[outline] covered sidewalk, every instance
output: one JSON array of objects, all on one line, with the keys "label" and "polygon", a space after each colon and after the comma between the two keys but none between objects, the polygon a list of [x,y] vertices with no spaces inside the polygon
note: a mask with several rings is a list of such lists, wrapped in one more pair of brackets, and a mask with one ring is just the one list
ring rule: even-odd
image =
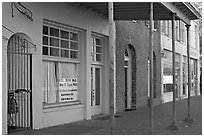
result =
[{"label": "covered sidewalk", "polygon": [[[153,40],[154,39],[153,32],[153,20],[172,20],[172,28],[176,27],[174,25],[175,20],[182,20],[186,24],[187,32],[188,70],[188,72],[190,67],[189,63],[190,53],[189,37],[190,21],[199,18],[200,14],[195,10],[193,6],[188,3],[184,2],[108,2],[74,2],[73,4],[81,8],[86,8],[91,11],[98,13],[97,15],[106,17],[109,22],[109,65],[108,63],[109,71],[109,107],[110,117],[108,116],[104,128],[101,128],[102,123],[99,122],[100,127],[98,127],[91,123],[86,123],[89,125],[74,127],[69,129],[69,125],[68,127],[57,128],[61,131],[66,131],[64,132],[59,132],[51,128],[50,134],[79,134],[79,131],[82,130],[83,134],[90,129],[95,128],[107,129],[107,132],[101,134],[122,134],[118,133],[124,130],[117,130],[117,125],[123,125],[116,122],[120,121],[115,118],[116,106],[116,38],[115,21],[124,20],[130,20],[128,21],[137,20],[149,20],[150,27],[149,32],[149,46],[150,68],[150,107],[145,109],[145,112],[141,111],[141,116],[145,113],[147,117],[139,118],[137,119],[136,114],[129,112],[124,112],[120,118],[126,117],[135,118],[134,120],[130,119],[125,120],[127,124],[133,121],[137,122],[137,120],[145,120],[146,124],[144,121],[139,124],[139,128],[143,122],[145,125],[143,125],[145,134],[150,134],[154,133],[153,130],[156,126],[154,122],[153,123],[157,111],[153,112],[155,108],[153,108],[153,87],[152,89],[154,83],[153,78]],[[169,114],[171,115],[173,112],[173,121],[172,125],[176,125],[176,119],[178,108],[176,108],[175,99],[175,89],[173,87],[174,98],[174,102],[170,103],[170,107],[164,107],[164,111],[170,110]],[[188,88],[188,94],[189,98],[182,107],[188,107],[187,111],[183,111],[182,119],[186,118],[184,117],[190,118],[190,88]],[[172,36],[173,68],[173,85],[175,88],[175,35]],[[30,134],[34,134],[37,132],[34,130],[29,130]],[[188,84],[191,85],[189,71],[188,76],[189,80]],[[7,113],[8,112],[4,112],[2,117],[6,117]],[[42,129],[42,134],[47,133],[46,130]],[[6,132],[7,130],[7,125],[3,125]],[[168,119],[166,115],[164,115],[164,119]],[[2,96],[6,97],[6,92]],[[174,29],[172,29],[173,34],[174,34]],[[6,99],[3,103],[6,104]],[[171,109],[173,104],[173,110]],[[127,132],[131,134],[131,131]],[[142,132],[137,134],[143,134]],[[86,111],[89,112],[88,108]],[[129,125],[124,125],[125,127]],[[168,125],[170,124],[168,121]],[[134,115],[127,115],[132,114]]]},{"label": "covered sidewalk", "polygon": [[186,105],[188,109],[186,120],[187,122],[192,121],[190,114],[191,113],[190,104],[190,92],[191,88],[190,75],[190,28],[191,20],[199,19],[201,16],[197,10],[188,2],[111,2],[107,3],[103,2],[81,2],[79,3],[74,3],[77,5],[91,10],[98,13],[102,16],[108,17],[109,23],[109,95],[110,105],[109,109],[110,115],[110,133],[115,135],[114,129],[117,124],[115,124],[114,116],[117,108],[116,107],[116,34],[115,21],[126,20],[126,21],[137,20],[149,20],[149,48],[150,70],[149,80],[150,86],[149,84],[150,90],[150,98],[149,129],[149,133],[152,134],[153,132],[153,125],[154,127],[153,118],[154,113],[153,110],[153,87],[154,83],[153,72],[153,41],[154,37],[153,34],[154,24],[153,20],[171,20],[172,22],[172,64],[173,88],[173,113],[172,111],[173,117],[172,124],[169,126],[171,130],[178,130],[176,118],[176,85],[175,62],[175,20],[182,20],[186,24],[187,38],[187,51],[188,73],[188,101]]},{"label": "covered sidewalk", "polygon": [[[153,135],[202,135],[202,96],[193,96],[191,102],[192,100],[192,112],[192,116],[196,122],[191,123],[187,123],[183,122],[183,118],[185,117],[188,110],[186,105],[187,99],[177,101],[177,118],[179,129],[178,131],[171,131],[167,129],[168,125],[171,123],[172,115],[171,117],[172,111],[172,102],[167,103],[159,105],[154,107],[155,112],[154,119],[154,125],[155,123]],[[108,116],[104,117],[99,117],[91,120],[87,120],[66,124],[53,127],[36,130],[24,130],[9,134],[14,135],[110,135],[109,128],[109,123]],[[148,128],[149,114],[148,107],[142,107],[134,111],[129,111],[123,112],[116,114],[116,120],[115,135],[148,135]]]}]

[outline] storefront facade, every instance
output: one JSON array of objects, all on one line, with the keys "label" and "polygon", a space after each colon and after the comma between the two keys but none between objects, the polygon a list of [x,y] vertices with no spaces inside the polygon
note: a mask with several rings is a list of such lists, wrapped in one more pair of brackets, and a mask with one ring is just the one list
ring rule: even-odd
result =
[{"label": "storefront facade", "polygon": [[[29,98],[23,98],[31,102],[23,105],[26,102],[19,98],[19,93],[13,93],[19,105],[20,109],[16,118],[14,126],[29,127],[36,129],[62,124],[85,119],[89,119],[98,114],[108,114],[109,110],[108,103],[108,78],[108,22],[106,18],[98,14],[86,9],[80,8],[72,3],[23,3],[32,13],[33,22],[16,10],[21,7],[16,3],[3,3],[3,23],[2,34],[4,38],[2,42],[3,64],[11,63],[2,67],[4,81],[3,84],[3,91],[17,91],[17,89],[23,89],[31,91]],[[7,96],[8,92],[4,92],[3,94],[3,131],[6,133],[9,129],[7,129]],[[28,53],[19,54],[13,52],[9,57],[9,47],[13,48],[12,51],[18,52],[26,46],[18,42],[27,43]],[[25,54],[31,55],[32,60],[23,58],[19,57]],[[13,18],[11,15],[11,5],[13,9]],[[25,63],[29,60],[28,64],[28,72]],[[20,111],[25,110],[26,108],[32,111]],[[15,49],[12,45],[17,45]],[[23,123],[19,122],[23,119]],[[21,65],[16,65],[22,62]],[[16,36],[19,38],[12,38]],[[20,83],[14,81],[21,81]],[[28,75],[30,76],[24,79]]]},{"label": "storefront facade", "polygon": [[[188,9],[189,7],[184,3],[178,3],[188,11],[184,14],[172,3],[104,3],[15,3],[11,3],[3,3],[2,10],[2,30],[3,34],[2,47],[2,55],[3,61],[2,72],[4,80],[2,84],[2,102],[3,106],[2,111],[2,128],[3,134],[7,134],[10,129],[7,125],[7,120],[11,118],[13,114],[7,116],[8,106],[8,94],[13,93],[16,100],[19,105],[19,110],[15,116],[14,121],[10,126],[16,126],[22,128],[28,128],[37,129],[76,121],[86,119],[90,119],[94,116],[100,114],[110,114],[113,119],[115,111],[120,110],[116,107],[117,97],[121,94],[116,92],[116,52],[115,47],[116,41],[115,20],[130,20],[135,19],[142,20],[146,20],[150,19],[149,39],[149,43],[144,42],[150,47],[149,58],[145,55],[149,52],[145,52],[140,61],[143,60],[140,67],[142,73],[136,70],[134,64],[139,57],[137,51],[139,55],[142,46],[137,46],[136,42],[132,42],[128,37],[128,41],[121,45],[125,47],[122,52],[122,66],[124,77],[126,77],[125,91],[121,92],[129,93],[130,89],[133,89],[135,85],[130,82],[132,78],[137,81],[138,94],[135,89],[131,95],[127,95],[126,99],[121,106],[129,109],[138,102],[141,106],[147,103],[148,97],[150,93],[150,109],[152,106],[152,89],[157,88],[156,84],[148,88],[147,84],[150,85],[160,78],[154,76],[155,79],[144,78],[143,80],[137,79],[137,75],[130,75],[131,73],[140,74],[147,72],[147,77],[151,77],[153,73],[158,76],[154,70],[161,69],[155,64],[160,57],[160,53],[158,49],[152,50],[153,46],[153,31],[152,27],[153,17],[153,4],[156,6],[155,19],[161,20],[172,19],[171,13],[179,12],[177,19],[181,19],[188,24],[191,19],[198,18]],[[138,15],[132,10],[125,12],[131,5],[134,10],[144,6],[141,11],[145,13],[149,12],[151,5],[151,17]],[[120,13],[113,15],[113,6],[120,8],[114,8]],[[145,91],[141,90],[144,86],[139,86],[146,80]],[[186,18],[187,12],[193,15],[192,18]],[[160,99],[158,94],[154,92],[154,97]],[[166,14],[160,14],[161,9]],[[127,9],[125,11],[121,10],[123,8]],[[135,32],[131,32],[132,37]],[[138,100],[134,100],[136,95]],[[148,61],[150,64],[148,68]]]},{"label": "storefront facade", "polygon": [[[187,38],[186,29],[183,23],[178,21],[176,24],[176,47],[175,51],[176,53],[175,57],[176,89],[176,98],[179,99],[187,98],[188,96],[188,78],[187,57],[187,51],[186,40]],[[161,58],[162,65],[162,69],[161,73],[162,77],[162,82],[161,86],[162,90],[162,102],[168,102],[173,100],[172,85],[173,81],[172,72],[172,49],[171,45],[172,41],[171,36],[172,38],[171,27],[171,21],[162,21],[161,24],[162,31],[161,36],[161,47],[163,55],[162,60]],[[200,94],[200,90],[198,86],[199,84],[200,73],[198,64],[199,60],[199,56],[200,54],[199,52],[198,29],[195,27],[199,25],[197,21],[191,21],[190,42],[190,65],[191,87],[191,96],[198,95]]]}]

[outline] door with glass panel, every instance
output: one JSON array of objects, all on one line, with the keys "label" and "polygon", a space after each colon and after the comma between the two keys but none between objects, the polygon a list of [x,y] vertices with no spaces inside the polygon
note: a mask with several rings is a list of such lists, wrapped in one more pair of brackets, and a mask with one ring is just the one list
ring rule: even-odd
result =
[{"label": "door with glass panel", "polygon": [[101,66],[93,65],[91,67],[91,105],[92,115],[96,115],[102,113],[101,92],[101,82],[102,84],[101,75]]}]

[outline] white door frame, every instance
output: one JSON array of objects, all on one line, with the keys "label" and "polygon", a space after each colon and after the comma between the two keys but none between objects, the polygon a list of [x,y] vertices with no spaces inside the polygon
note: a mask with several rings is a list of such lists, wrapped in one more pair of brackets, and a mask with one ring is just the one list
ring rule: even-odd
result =
[{"label": "white door frame", "polygon": [[[91,65],[91,92],[90,90],[91,94],[91,113],[92,117],[94,115],[101,114],[102,112],[102,93],[101,95],[102,91],[102,66],[96,65]],[[99,88],[100,95],[99,93],[100,99],[99,97],[100,104],[98,105],[96,105],[96,73],[95,73],[97,68],[98,69],[100,70],[100,90]]]}]

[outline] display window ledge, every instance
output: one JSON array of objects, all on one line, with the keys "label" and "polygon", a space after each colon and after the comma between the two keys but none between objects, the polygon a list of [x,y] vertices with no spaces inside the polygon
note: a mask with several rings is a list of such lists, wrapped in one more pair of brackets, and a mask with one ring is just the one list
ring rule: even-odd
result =
[{"label": "display window ledge", "polygon": [[50,111],[54,111],[67,109],[71,109],[79,107],[83,107],[84,105],[78,101],[70,101],[72,102],[67,102],[57,103],[53,103],[47,104],[49,103],[43,103],[43,111],[45,112]]}]

